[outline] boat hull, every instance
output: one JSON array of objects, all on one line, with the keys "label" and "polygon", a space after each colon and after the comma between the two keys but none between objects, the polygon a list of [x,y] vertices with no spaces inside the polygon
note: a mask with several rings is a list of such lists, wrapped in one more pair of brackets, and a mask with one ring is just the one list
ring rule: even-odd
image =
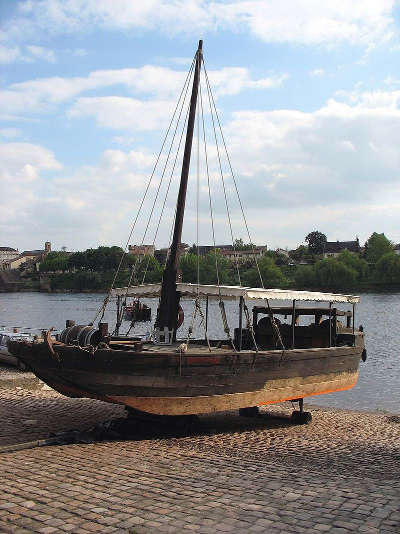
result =
[{"label": "boat hull", "polygon": [[317,395],[350,389],[356,384],[358,377],[358,371],[340,374],[342,375],[335,377],[325,375],[314,377],[309,382],[301,381],[272,381],[267,383],[265,389],[242,393],[192,397],[145,397],[113,396],[109,397],[114,402],[125,405],[138,410],[163,415],[180,415],[197,414],[231,410],[254,406],[260,406]]},{"label": "boat hull", "polygon": [[186,353],[162,349],[139,352],[108,349],[99,349],[93,353],[84,348],[62,344],[54,345],[53,352],[43,343],[14,342],[12,349],[29,366],[38,377],[60,393],[73,397],[87,397],[120,404],[146,412],[163,415],[178,415],[216,412],[273,403],[349,389],[353,387],[357,381],[363,346],[301,349],[235,353],[230,350],[216,350],[210,353],[205,349],[191,349]]}]

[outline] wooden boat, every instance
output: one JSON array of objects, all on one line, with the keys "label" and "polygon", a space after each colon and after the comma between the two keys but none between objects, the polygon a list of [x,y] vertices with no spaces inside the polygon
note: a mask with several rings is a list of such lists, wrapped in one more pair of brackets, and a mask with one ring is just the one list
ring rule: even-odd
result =
[{"label": "wooden boat", "polygon": [[145,304],[136,299],[135,299],[129,304],[125,304],[123,308],[123,315],[124,319],[128,320],[134,323],[139,322],[147,322],[151,320],[151,308]]},{"label": "wooden boat", "polygon": [[[118,301],[117,326],[112,335],[108,334],[108,325],[99,321],[98,328],[91,325],[75,325],[71,320],[56,341],[47,332],[43,342],[10,341],[10,349],[33,370],[36,375],[62,394],[74,397],[89,397],[120,404],[142,412],[161,415],[188,415],[236,409],[248,414],[258,406],[288,400],[299,401],[300,411],[293,412],[298,423],[306,422],[311,418],[303,410],[303,397],[351,389],[357,381],[360,359],[365,358],[364,333],[354,325],[355,304],[360,300],[356,296],[314,292],[216,285],[187,284],[178,282],[177,273],[201,65],[202,61],[202,45],[201,40],[194,61],[194,72],[183,161],[172,242],[161,284],[140,285],[112,290],[105,300],[115,296]],[[160,298],[151,341],[139,335],[119,336],[121,312],[120,303],[127,298]],[[191,330],[179,341],[177,334],[180,321],[180,301],[185,298],[192,299],[196,310],[204,317],[204,336],[193,339]],[[211,340],[207,332],[209,299],[217,299],[225,334]],[[237,301],[237,326],[231,336],[224,304],[226,299]],[[270,306],[272,301],[289,301],[289,305]],[[304,304],[311,301],[325,304],[311,307]],[[247,304],[255,300],[251,317]],[[338,308],[337,303],[351,308],[344,311]],[[308,324],[302,324],[301,317],[308,317]],[[288,323],[281,322],[279,317],[289,319]]]}]

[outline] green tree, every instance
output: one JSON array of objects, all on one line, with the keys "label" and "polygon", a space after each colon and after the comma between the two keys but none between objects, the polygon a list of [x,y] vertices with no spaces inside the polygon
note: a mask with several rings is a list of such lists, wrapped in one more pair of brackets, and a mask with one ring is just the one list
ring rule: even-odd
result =
[{"label": "green tree", "polygon": [[135,268],[135,274],[134,278],[133,283],[137,284],[148,283],[156,283],[161,282],[162,279],[163,269],[155,257],[150,255],[146,255]]},{"label": "green tree", "polygon": [[393,245],[386,237],[383,233],[378,233],[374,232],[369,238],[365,244],[365,254],[366,260],[370,263],[377,263],[382,256],[390,252],[393,252]]},{"label": "green tree", "polygon": [[374,269],[373,278],[376,283],[383,284],[400,285],[400,257],[392,251],[387,253],[380,257],[376,264]]},{"label": "green tree", "polygon": [[289,252],[290,257],[295,261],[299,261],[305,258],[309,253],[308,249],[309,248],[304,245],[300,245],[300,246],[296,248],[296,249]]},{"label": "green tree", "polygon": [[251,250],[252,248],[252,247],[251,243],[244,243],[243,239],[241,238],[237,239],[235,239],[233,243],[234,248],[238,251],[247,250]]},{"label": "green tree", "polygon": [[72,254],[71,254],[68,259],[68,264],[71,268],[79,270],[88,268],[87,267],[87,256],[85,252],[76,252]]},{"label": "green tree", "polygon": [[187,254],[192,254],[197,255],[197,252],[198,248],[196,244],[197,243],[193,243],[192,245],[187,252],[189,253]]},{"label": "green tree", "polygon": [[311,231],[305,238],[305,240],[308,244],[308,249],[310,253],[315,254],[323,254],[327,241],[326,235],[318,231]]},{"label": "green tree", "polygon": [[314,266],[309,265],[303,266],[304,265],[297,267],[294,275],[294,279],[296,288],[301,289],[313,288],[317,285]]},{"label": "green tree", "polygon": [[[263,257],[258,261],[258,265],[264,285],[264,287],[272,287],[284,285],[287,281],[281,270],[275,263],[273,259],[269,257]],[[242,278],[242,283],[247,286],[254,287],[261,287],[261,282],[257,267],[258,266],[254,266],[244,272]]]},{"label": "green tree", "polygon": [[338,256],[337,260],[341,262],[355,270],[357,273],[357,281],[361,282],[367,280],[369,273],[369,268],[368,263],[357,254],[354,253],[347,250],[345,250]]},{"label": "green tree", "polygon": [[296,287],[300,289],[312,288],[329,289],[340,289],[352,287],[357,284],[359,273],[355,268],[336,258],[329,258],[318,261],[315,265],[309,266],[302,266],[298,268],[294,276]]},{"label": "green tree", "polygon": [[[186,283],[197,283],[198,255],[193,253],[189,253],[184,255],[180,259],[180,267],[182,274],[182,281]],[[202,258],[199,258],[199,265],[201,262]]]},{"label": "green tree", "polygon": [[[234,264],[217,252],[212,251],[207,254],[200,257],[199,261],[200,265],[200,284],[217,284],[219,278],[220,284],[230,284],[237,283],[237,279],[235,282],[234,268]],[[181,258],[181,265],[183,281],[195,283],[197,282],[197,255],[186,255]],[[217,277],[216,261],[217,259],[218,271],[218,275]],[[187,259],[186,261],[186,256],[191,256]]]},{"label": "green tree", "polygon": [[315,281],[318,287],[327,288],[334,288],[334,289],[352,286],[356,283],[358,275],[357,271],[353,267],[349,266],[335,258],[329,258],[327,259],[321,260],[316,263],[314,268],[315,276]]},{"label": "green tree", "polygon": [[44,261],[40,263],[39,270],[41,272],[50,272],[63,271],[67,270],[69,266],[68,263],[68,255],[64,252],[50,252],[46,257]]}]

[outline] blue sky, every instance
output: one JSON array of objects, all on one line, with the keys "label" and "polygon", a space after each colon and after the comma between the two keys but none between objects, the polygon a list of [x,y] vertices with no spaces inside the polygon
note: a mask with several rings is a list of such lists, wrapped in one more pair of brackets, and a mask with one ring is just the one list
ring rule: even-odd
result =
[{"label": "blue sky", "polygon": [[[152,0],[144,3],[126,0],[3,0],[0,4],[0,190],[3,201],[0,216],[0,245],[22,249],[39,248],[48,239],[56,249],[65,246],[71,250],[114,244],[124,245],[165,131],[199,38],[204,38],[204,55],[254,242],[272,247],[297,247],[307,233],[318,228],[331,240],[360,238],[362,242],[374,231],[383,232],[395,242],[400,242],[400,163],[398,141],[400,137],[399,4],[391,0],[367,0],[356,5],[345,0],[327,1],[305,0],[283,3],[276,0],[177,1]],[[230,242],[213,138],[208,136],[212,191],[218,242]],[[191,174],[183,241],[195,242],[195,174]],[[168,243],[178,176],[177,172],[155,245],[164,247]],[[201,167],[201,244],[211,244],[204,163]],[[226,177],[235,237],[247,238],[228,172]],[[131,242],[140,244],[157,186],[154,181]],[[152,242],[156,225],[156,217],[143,240]]]}]

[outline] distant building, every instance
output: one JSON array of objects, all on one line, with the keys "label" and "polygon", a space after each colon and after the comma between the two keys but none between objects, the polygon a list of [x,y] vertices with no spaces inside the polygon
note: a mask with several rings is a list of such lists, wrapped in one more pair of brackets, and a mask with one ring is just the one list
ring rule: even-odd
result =
[{"label": "distant building", "polygon": [[[170,248],[163,248],[155,250],[154,255],[157,260],[160,264],[165,264],[166,260],[169,255],[170,251]],[[179,257],[182,256],[187,253],[191,247],[188,244],[184,243],[180,243],[178,249],[178,253]]]},{"label": "distant building", "polygon": [[395,246],[394,244],[394,250],[395,254],[400,255],[400,244],[396,244]]},{"label": "distant building", "polygon": [[289,258],[289,251],[287,249],[277,248],[276,251],[276,253],[280,254],[288,258]]},{"label": "distant building", "polygon": [[332,257],[336,257],[346,250],[351,251],[349,252],[359,253],[361,249],[358,237],[353,241],[346,241],[326,242],[323,254],[324,258]]},{"label": "distant building", "polygon": [[146,256],[154,256],[155,249],[155,245],[129,245],[128,249],[128,253],[136,257],[140,260],[144,258]]},{"label": "distant building", "polygon": [[19,254],[18,250],[10,247],[0,247],[0,264],[1,264],[8,261],[13,259],[19,256]]},{"label": "distant building", "polygon": [[2,270],[10,270],[19,268],[22,264],[34,264],[36,269],[41,260],[42,262],[51,250],[51,242],[47,241],[44,249],[36,250],[27,250],[18,255],[18,254],[11,259],[4,261],[1,265]]},{"label": "distant building", "polygon": [[247,250],[227,250],[221,249],[220,252],[221,255],[233,261],[237,260],[241,262],[250,261],[254,259],[258,259],[262,257],[268,249],[265,247],[256,247],[256,245],[253,249]]},{"label": "distant building", "polygon": [[[242,262],[256,258],[259,258],[263,256],[267,250],[267,246],[255,246],[250,249],[244,250],[238,250],[233,247],[233,245],[216,245],[215,249],[216,248],[220,254],[228,259],[233,261],[237,260]],[[206,246],[198,246],[199,255],[205,255],[214,250],[214,246],[210,245]]]},{"label": "distant building", "polygon": [[0,266],[2,270],[11,270],[19,268],[22,264],[26,263],[29,259],[28,257],[24,256],[22,254],[10,260],[3,262]]}]

